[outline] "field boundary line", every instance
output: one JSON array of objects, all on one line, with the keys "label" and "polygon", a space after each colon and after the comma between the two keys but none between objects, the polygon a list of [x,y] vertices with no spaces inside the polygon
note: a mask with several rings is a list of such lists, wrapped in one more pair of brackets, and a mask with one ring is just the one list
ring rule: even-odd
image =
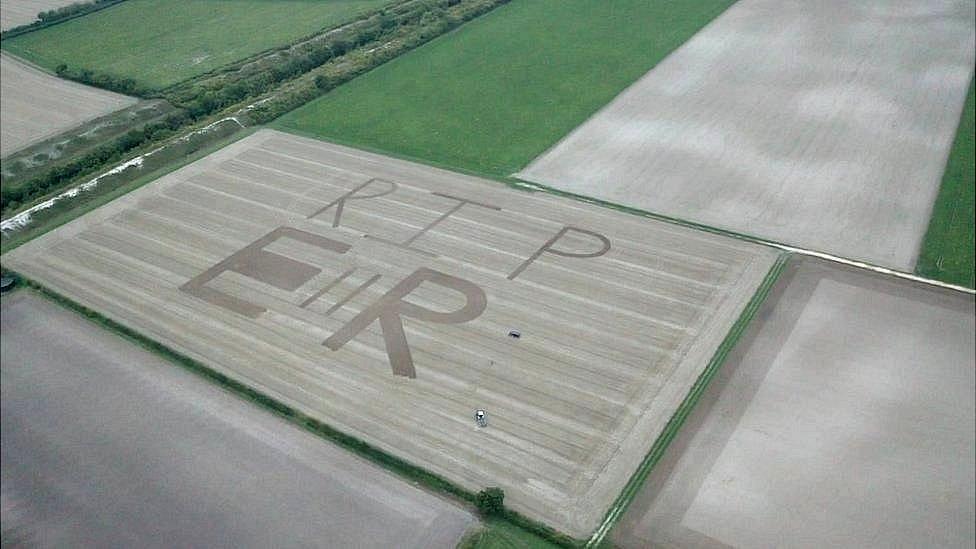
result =
[{"label": "field boundary line", "polygon": [[789,252],[810,257],[814,257],[841,264],[922,284],[972,295],[976,295],[976,289],[971,288],[921,276],[913,273],[909,273],[837,256],[827,253],[795,247],[771,241],[756,240],[767,245]]},{"label": "field boundary line", "polygon": [[763,238],[727,230],[623,205],[595,198],[564,191],[547,186],[518,179],[514,173],[507,181],[511,186],[528,191],[542,192],[608,208],[714,234],[726,236],[753,243],[776,248],[785,252],[814,257],[919,283],[976,296],[976,289],[946,282],[857,260],[842,257],[828,253],[802,248]]},{"label": "field boundary line", "polygon": [[648,476],[668,448],[695,407],[709,384],[741,337],[779,278],[793,254],[788,252],[781,252],[752,297],[717,349],[713,356],[648,452],[607,513],[603,521],[586,544],[586,548],[595,548],[601,545],[609,532],[618,522],[639,492]]}]

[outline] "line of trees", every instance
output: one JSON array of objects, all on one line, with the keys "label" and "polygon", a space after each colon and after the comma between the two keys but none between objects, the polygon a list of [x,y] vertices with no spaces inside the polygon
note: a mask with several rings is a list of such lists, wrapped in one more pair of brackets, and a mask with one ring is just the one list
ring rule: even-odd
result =
[{"label": "line of trees", "polygon": [[143,97],[151,96],[151,90],[137,83],[134,79],[115,76],[86,69],[73,69],[62,63],[56,67],[55,71],[58,76],[89,85],[128,95]]},{"label": "line of trees", "polygon": [[126,0],[94,0],[87,2],[77,2],[58,8],[41,12],[37,15],[38,19],[34,22],[9,29],[2,32],[2,38],[5,39],[50,26],[64,21],[73,18],[106,8]]},{"label": "line of trees", "polygon": [[89,12],[94,8],[102,8],[119,2],[119,0],[96,0],[87,2],[76,2],[50,10],[40,12],[37,17],[40,21],[48,23],[58,20],[78,15]]}]

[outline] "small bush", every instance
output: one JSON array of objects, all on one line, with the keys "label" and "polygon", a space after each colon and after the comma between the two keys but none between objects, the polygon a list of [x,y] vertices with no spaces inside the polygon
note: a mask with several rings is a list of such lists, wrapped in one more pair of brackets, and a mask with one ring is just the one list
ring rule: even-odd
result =
[{"label": "small bush", "polygon": [[484,517],[501,516],[504,511],[504,493],[502,489],[497,487],[489,487],[479,492],[476,496],[476,505],[479,513]]}]

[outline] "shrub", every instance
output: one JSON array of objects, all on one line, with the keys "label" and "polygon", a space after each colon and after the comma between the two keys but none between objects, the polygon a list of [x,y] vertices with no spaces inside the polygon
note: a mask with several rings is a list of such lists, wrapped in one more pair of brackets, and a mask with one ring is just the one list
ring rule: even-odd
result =
[{"label": "shrub", "polygon": [[504,511],[504,493],[502,489],[497,487],[490,487],[482,490],[476,496],[476,505],[479,513],[484,517],[501,516]]},{"label": "shrub", "polygon": [[329,76],[322,74],[320,74],[315,76],[314,80],[315,84],[318,89],[326,91],[330,89],[334,86],[333,80]]}]

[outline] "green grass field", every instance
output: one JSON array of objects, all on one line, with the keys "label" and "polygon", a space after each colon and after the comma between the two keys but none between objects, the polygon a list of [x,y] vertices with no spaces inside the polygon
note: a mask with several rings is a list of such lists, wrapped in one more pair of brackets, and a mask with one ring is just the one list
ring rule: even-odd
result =
[{"label": "green grass field", "polygon": [[974,83],[971,82],[962,116],[952,148],[917,264],[916,274],[972,288],[976,286],[976,272],[974,268],[974,248],[976,244],[974,221],[976,214],[976,168],[974,164],[974,150],[976,146],[976,126],[974,110]]},{"label": "green grass field", "polygon": [[343,86],[274,122],[278,128],[496,177],[514,173],[595,112],[729,6],[733,0],[516,0]]},{"label": "green grass field", "polygon": [[389,4],[392,0],[130,0],[96,13],[3,41],[2,48],[51,70],[63,62],[73,68],[84,68],[117,76],[133,78],[140,84],[153,88],[165,87],[273,47],[284,45],[322,29],[337,25],[367,11]]}]

